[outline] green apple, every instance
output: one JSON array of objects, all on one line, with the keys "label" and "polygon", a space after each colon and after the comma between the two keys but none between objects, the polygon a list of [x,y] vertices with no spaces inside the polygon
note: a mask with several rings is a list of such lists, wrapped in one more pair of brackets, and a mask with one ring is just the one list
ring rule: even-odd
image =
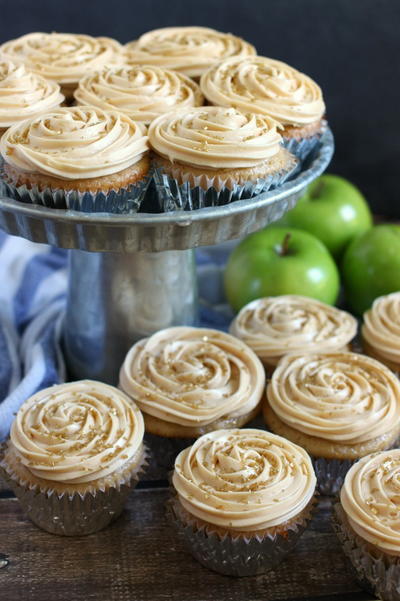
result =
[{"label": "green apple", "polygon": [[236,311],[249,302],[259,297],[289,294],[297,294],[311,297],[330,304],[335,304],[339,290],[339,274],[335,263],[329,252],[320,240],[307,232],[290,228],[270,226],[242,240],[230,255],[224,274],[224,285],[227,299],[232,308]]},{"label": "green apple", "polygon": [[347,301],[354,312],[360,315],[370,307],[376,297],[400,290],[400,226],[386,224],[376,226],[353,241],[346,250],[342,263],[342,272]]},{"label": "green apple", "polygon": [[367,203],[358,189],[348,181],[341,177],[334,175],[323,175],[309,185],[304,195],[293,209],[288,212],[276,223],[280,226],[293,227],[307,231],[320,239],[336,259],[340,258],[347,245],[358,235],[366,231],[372,227],[372,216]]}]

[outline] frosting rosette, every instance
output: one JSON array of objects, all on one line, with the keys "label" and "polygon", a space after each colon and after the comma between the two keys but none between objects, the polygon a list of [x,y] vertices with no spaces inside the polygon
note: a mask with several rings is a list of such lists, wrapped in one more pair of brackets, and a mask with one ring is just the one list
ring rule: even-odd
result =
[{"label": "frosting rosette", "polygon": [[47,79],[53,80],[63,85],[74,84],[87,73],[100,69],[107,64],[120,62],[121,45],[114,39],[102,37],[96,38],[81,34],[49,33],[35,32],[7,42],[0,46],[0,57],[5,57],[17,63],[24,63],[27,68],[41,75]]},{"label": "frosting rosette", "polygon": [[353,465],[347,474],[341,491],[340,500],[349,523],[354,532],[383,551],[391,555],[400,555],[400,449],[395,449],[383,452],[374,453],[363,458]]},{"label": "frosting rosette", "polygon": [[0,128],[7,128],[14,124],[22,121],[59,106],[63,102],[64,97],[60,92],[60,88],[55,82],[49,81],[29,71],[22,65],[17,65],[10,61],[0,61]]},{"label": "frosting rosette", "polygon": [[19,410],[13,423],[10,434],[11,444],[21,462],[35,476],[45,480],[60,482],[66,484],[78,484],[90,482],[107,476],[120,469],[132,460],[141,448],[144,432],[143,418],[139,410],[124,393],[113,387],[94,381],[80,381],[47,388],[39,392],[26,401]]},{"label": "frosting rosette", "polygon": [[249,113],[243,113],[233,108],[213,107],[209,106],[182,110],[178,112],[170,112],[155,119],[149,127],[149,143],[157,153],[173,162],[178,161],[187,165],[200,166],[215,170],[223,168],[250,168],[278,154],[281,149],[281,137],[277,130],[277,123],[268,117]]},{"label": "frosting rosette", "polygon": [[377,298],[374,302],[371,309],[364,313],[363,319],[363,323],[361,331],[363,340],[383,361],[388,361],[395,364],[400,364],[400,291]]},{"label": "frosting rosette", "polygon": [[59,108],[13,126],[7,130],[0,142],[0,151],[7,164],[23,172],[44,174],[70,180],[100,177],[119,172],[137,163],[148,149],[148,141],[144,126],[136,123],[124,114],[114,111],[107,111],[94,107],[77,107]]},{"label": "frosting rosette", "polygon": [[255,112],[270,116],[285,126],[303,126],[317,122],[322,118],[325,112],[325,106],[320,88],[311,78],[282,62],[262,56],[248,56],[227,59],[212,67],[202,75],[200,86],[203,93],[212,104],[223,106],[233,106],[242,110]]},{"label": "frosting rosette", "polygon": [[231,530],[242,531],[257,531],[286,523],[302,512],[314,495],[316,480],[310,458],[305,450],[283,438],[262,430],[252,429],[218,430],[202,436],[190,447],[182,451],[176,459],[172,482],[181,504],[192,515],[211,524]]},{"label": "frosting rosette", "polygon": [[327,440],[351,445],[368,441],[387,434],[396,426],[400,412],[400,383],[389,369],[377,361],[361,354],[342,352],[344,353],[308,354],[288,354],[278,363],[267,389],[267,394],[269,405],[282,422],[305,434]]},{"label": "frosting rosette", "polygon": [[148,64],[165,67],[179,71],[191,77],[199,77],[208,67],[228,57],[235,56],[241,57],[256,54],[255,47],[238,37],[228,33],[222,33],[210,28],[193,27],[171,27],[154,30],[143,34],[139,39],[129,43],[125,47],[125,55],[124,60],[133,64]]},{"label": "frosting rosette", "polygon": [[231,334],[243,340],[257,355],[265,364],[276,365],[282,356],[290,352],[298,353],[311,352],[325,352],[335,350],[343,350],[356,334],[357,330],[357,321],[353,316],[346,312],[311,298],[295,295],[284,295],[273,297],[266,297],[255,300],[244,306],[232,322],[230,328]]},{"label": "frosting rosette", "polygon": [[148,124],[161,114],[177,109],[202,105],[204,99],[197,84],[184,75],[173,71],[155,66],[137,66],[106,67],[101,71],[88,75],[81,79],[74,95],[79,104],[99,106],[100,108],[120,111],[126,114],[134,120]]},{"label": "frosting rosette", "polygon": [[127,354],[120,372],[120,386],[129,396],[133,398],[143,412],[165,421],[184,426],[194,427],[205,426],[224,416],[235,417],[249,413],[257,406],[264,391],[265,376],[262,364],[253,352],[244,343],[229,335],[216,330],[183,326],[166,329],[136,343]]}]

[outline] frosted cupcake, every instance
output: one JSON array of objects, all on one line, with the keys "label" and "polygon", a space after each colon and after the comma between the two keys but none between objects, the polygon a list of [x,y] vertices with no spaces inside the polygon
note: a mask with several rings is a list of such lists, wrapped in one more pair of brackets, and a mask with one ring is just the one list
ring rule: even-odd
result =
[{"label": "frosted cupcake", "polygon": [[400,291],[377,298],[374,302],[371,309],[364,313],[361,331],[363,348],[366,353],[384,363],[393,370],[397,372],[400,370]]},{"label": "frosted cupcake", "polygon": [[340,504],[335,505],[334,518],[334,528],[342,545],[344,553],[349,558],[362,582],[366,582],[374,589],[375,594],[386,601],[399,601],[400,559],[400,542],[399,527],[400,505],[400,449],[371,454],[357,462],[347,473],[340,497]]},{"label": "frosted cupcake", "polygon": [[277,565],[294,546],[307,524],[312,509],[316,480],[311,460],[305,451],[287,440],[262,430],[245,429],[241,430],[219,430],[201,437],[190,447],[182,451],[176,459],[172,482],[175,493],[170,503],[169,512],[174,523],[183,535],[190,552],[203,565],[222,574],[241,576],[263,573]]},{"label": "frosted cupcake", "polygon": [[131,64],[152,65],[173,69],[193,78],[199,78],[206,69],[226,58],[234,56],[242,57],[256,54],[255,48],[249,43],[234,35],[220,32],[209,28],[193,27],[171,27],[154,30],[143,34],[139,39],[129,43],[124,47],[125,53],[124,59]]},{"label": "frosted cupcake", "polygon": [[35,32],[7,42],[0,46],[0,58],[6,58],[18,64],[24,64],[30,70],[48,79],[56,81],[62,87],[62,92],[67,98],[71,98],[80,78],[89,73],[102,68],[106,64],[120,64],[121,46],[116,40],[104,37],[96,38],[81,34],[49,33]]},{"label": "frosted cupcake", "polygon": [[22,65],[17,65],[10,61],[0,61],[0,136],[11,126],[29,118],[34,117],[42,113],[60,106],[64,100],[64,96],[60,92],[59,86],[54,82],[48,81],[41,77],[29,71]]},{"label": "frosted cupcake", "polygon": [[83,535],[102,529],[118,516],[130,491],[137,481],[140,472],[145,462],[145,452],[143,444],[144,425],[141,413],[128,397],[116,388],[97,382],[87,380],[51,387],[36,393],[21,406],[12,425],[9,440],[0,451],[0,468],[3,476],[20,501],[23,508],[33,522],[48,532],[64,535]]},{"label": "frosted cupcake", "polygon": [[106,110],[117,110],[124,113],[137,122],[148,124],[158,116],[172,110],[202,105],[204,100],[198,85],[189,78],[180,73],[154,66],[136,66],[125,67],[106,67],[101,71],[88,75],[81,79],[75,94],[75,98],[78,104],[97,106]]},{"label": "frosted cupcake", "polygon": [[334,495],[342,484],[344,476],[354,461],[370,453],[390,448],[395,445],[400,432],[400,382],[389,369],[371,358],[355,353],[328,353],[324,354],[287,355],[278,363],[267,389],[267,400],[263,408],[265,420],[271,430],[305,448],[313,458],[321,493]]},{"label": "frosted cupcake", "polygon": [[267,117],[250,113],[243,113],[233,108],[213,107],[198,107],[165,114],[154,120],[149,127],[149,141],[154,153],[153,165],[155,182],[158,189],[160,203],[164,210],[185,209],[189,210],[223,204],[243,198],[250,198],[284,182],[293,170],[297,160],[281,145],[282,139],[273,120]]},{"label": "frosted cupcake", "polygon": [[309,77],[286,64],[269,58],[258,56],[250,56],[228,59],[212,67],[202,75],[200,85],[203,93],[212,104],[224,106],[232,106],[244,111],[251,111],[272,117],[283,126],[282,134],[286,147],[302,160],[318,145],[325,126],[323,119],[325,112],[325,105],[320,87]]},{"label": "frosted cupcake", "polygon": [[296,295],[284,295],[280,296],[260,298],[249,303],[241,309],[230,325],[230,333],[244,341],[257,355],[261,360],[270,374],[281,358],[288,353],[324,352],[349,350],[349,344],[356,334],[357,330],[357,320],[348,313],[314,299]]},{"label": "frosted cupcake", "polygon": [[126,213],[137,211],[146,191],[150,166],[147,137],[145,127],[132,121],[129,117],[115,111],[104,111],[95,107],[70,107],[56,109],[11,127],[0,139],[0,152],[4,161],[2,171],[8,194],[18,200],[37,203],[58,208],[67,208],[75,210]]}]

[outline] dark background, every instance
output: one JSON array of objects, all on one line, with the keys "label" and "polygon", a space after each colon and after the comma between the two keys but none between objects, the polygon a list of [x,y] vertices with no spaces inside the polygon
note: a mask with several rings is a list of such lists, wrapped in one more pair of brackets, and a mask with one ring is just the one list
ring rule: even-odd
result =
[{"label": "dark background", "polygon": [[149,29],[174,25],[201,25],[235,33],[253,43],[261,54],[286,61],[313,77],[322,86],[327,106],[327,114],[336,138],[336,154],[329,170],[349,178],[361,188],[376,212],[400,217],[399,181],[400,175],[400,0],[145,0],[1,0],[0,40],[4,41],[31,31],[51,31],[76,32],[115,37],[122,42],[127,42]]}]

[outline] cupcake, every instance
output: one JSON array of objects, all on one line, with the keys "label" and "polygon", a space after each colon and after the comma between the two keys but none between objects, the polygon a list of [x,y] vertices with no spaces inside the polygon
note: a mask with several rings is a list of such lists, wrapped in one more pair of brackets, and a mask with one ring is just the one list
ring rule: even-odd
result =
[{"label": "cupcake", "polygon": [[198,85],[185,75],[166,69],[154,66],[143,66],[137,65],[128,67],[106,67],[102,70],[88,75],[81,79],[75,94],[75,98],[78,104],[97,106],[106,110],[117,110],[124,113],[137,122],[148,124],[158,116],[172,110],[203,105],[204,100]]},{"label": "cupcake", "polygon": [[283,126],[282,135],[287,148],[303,161],[318,145],[325,126],[323,119],[325,112],[325,106],[320,88],[311,78],[282,62],[260,56],[248,56],[228,59],[216,64],[203,74],[200,84],[203,93],[210,103],[223,106],[232,106],[246,112],[250,111],[271,117]]},{"label": "cupcake", "polygon": [[9,128],[0,140],[0,152],[4,161],[2,168],[2,176],[7,188],[8,195],[18,200],[43,204],[47,206],[92,212],[128,213],[137,211],[146,191],[150,164],[148,149],[148,140],[144,126],[136,123],[126,116],[115,111],[104,111],[95,107],[70,107],[53,110]]},{"label": "cupcake", "polygon": [[286,353],[326,352],[350,350],[350,342],[355,337],[357,330],[357,320],[348,313],[314,299],[296,295],[283,295],[281,296],[260,298],[249,303],[241,309],[230,325],[230,333],[244,341],[257,355],[263,363],[268,373],[272,373],[277,364]]},{"label": "cupcake", "polygon": [[167,113],[154,120],[149,127],[149,141],[154,153],[153,165],[154,179],[158,190],[161,207],[166,211],[177,209],[191,210],[215,205],[219,205],[243,198],[250,198],[284,182],[293,170],[296,164],[294,157],[282,147],[280,135],[277,130],[275,121],[268,117],[251,113],[243,113],[233,108],[213,107],[208,106]]},{"label": "cupcake", "polygon": [[400,601],[399,583],[400,579],[400,544],[399,527],[400,505],[400,449],[367,455],[356,463],[347,474],[340,495],[340,502],[334,507],[334,527],[346,555],[350,560],[361,582],[368,584],[379,598],[388,601]]},{"label": "cupcake", "polygon": [[216,431],[202,436],[190,447],[182,451],[176,459],[172,480],[174,494],[168,508],[170,517],[184,538],[189,550],[198,561],[214,571],[233,576],[243,576],[263,573],[276,566],[295,545],[306,526],[312,510],[316,479],[310,458],[303,449],[285,439],[262,430],[252,429]]},{"label": "cupcake", "polygon": [[228,57],[243,57],[256,54],[256,50],[252,45],[240,38],[231,34],[222,33],[210,28],[200,27],[167,27],[145,33],[140,38],[125,45],[124,50],[124,60],[131,64],[152,65],[173,69],[193,78],[198,78],[211,66]]},{"label": "cupcake", "polygon": [[64,100],[64,96],[60,92],[59,86],[54,82],[46,80],[42,77],[30,72],[22,65],[17,65],[10,61],[0,61],[0,136],[12,125],[17,124],[26,119],[34,117],[42,113],[60,106]]},{"label": "cupcake", "polygon": [[58,33],[41,33],[35,32],[7,42],[0,46],[0,58],[6,58],[18,64],[23,63],[30,70],[50,80],[54,80],[61,86],[62,92],[67,98],[71,98],[80,78],[89,73],[102,68],[105,64],[120,64],[122,47],[116,40],[104,37],[96,38],[87,35]]},{"label": "cupcake", "polygon": [[265,421],[271,430],[305,448],[313,458],[320,490],[324,494],[335,494],[339,490],[347,471],[354,461],[370,453],[390,448],[396,444],[400,431],[400,382],[388,368],[376,361],[361,354],[344,352],[320,354],[288,354],[279,362],[267,387],[267,400],[263,407]]},{"label": "cupcake", "polygon": [[[185,447],[195,438],[207,432],[226,427],[240,427],[253,419],[259,411],[261,399],[264,393],[265,376],[262,364],[250,348],[236,338],[216,330],[181,326],[165,329],[136,343],[128,353],[120,370],[119,386],[143,411],[146,432],[156,436],[150,438],[152,447],[160,449],[161,456],[156,459],[163,467],[171,467],[177,451]],[[172,439],[162,444],[160,437]]]},{"label": "cupcake", "polygon": [[364,313],[363,318],[363,324],[361,330],[363,348],[366,353],[380,361],[396,372],[400,371],[400,291],[377,298],[374,302],[371,309]]},{"label": "cupcake", "polygon": [[116,388],[97,382],[87,380],[50,387],[35,394],[21,406],[12,425],[9,440],[2,446],[0,456],[0,469],[3,476],[19,500],[24,510],[35,524],[48,532],[64,535],[80,535],[92,533],[103,528],[119,515],[130,491],[136,483],[140,472],[145,462],[145,450],[143,444],[144,425],[141,413],[131,400]]}]

